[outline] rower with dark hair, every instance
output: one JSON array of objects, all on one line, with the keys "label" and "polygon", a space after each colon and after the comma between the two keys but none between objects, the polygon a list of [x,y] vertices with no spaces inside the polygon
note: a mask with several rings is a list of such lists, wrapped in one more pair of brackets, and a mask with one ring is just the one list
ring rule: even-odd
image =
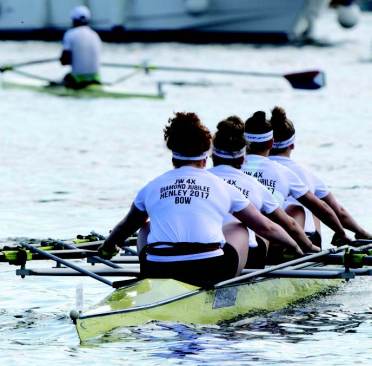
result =
[{"label": "rower with dark hair", "polygon": [[[265,238],[290,246],[298,247],[283,229],[259,213],[239,191],[205,169],[207,157],[211,144],[211,134],[194,113],[177,113],[169,121],[164,130],[164,137],[167,146],[172,152],[172,161],[174,168],[151,181],[139,191],[126,217],[116,225],[100,249],[100,256],[109,257],[115,253],[116,247],[123,245],[126,238],[141,228],[138,239],[138,250],[142,276],[173,278],[187,282],[209,284],[233,277],[240,273],[246,262],[248,250],[248,237],[247,226]],[[223,226],[223,222],[228,213],[232,214],[240,221]]]},{"label": "rower with dark hair", "polygon": [[72,29],[68,30],[63,37],[63,50],[60,59],[61,65],[71,65],[71,72],[64,77],[63,83],[67,88],[80,89],[92,84],[100,84],[99,67],[100,63],[101,41],[97,33],[89,27],[91,15],[90,10],[84,6],[77,6],[72,10],[71,17],[73,25]]},{"label": "rower with dark hair", "polygon": [[[239,117],[232,116],[220,122],[217,126],[217,131],[214,136],[213,143],[212,157],[214,167],[208,170],[223,179],[243,193],[259,211],[284,228],[289,234],[300,246],[305,252],[312,251],[319,251],[306,236],[302,229],[293,218],[289,217],[280,207],[268,190],[254,178],[243,173],[240,169],[244,161],[246,145],[244,134],[244,124]],[[250,248],[246,268],[261,268],[265,266],[267,249],[267,243],[261,238],[255,238],[255,233],[250,230],[249,235],[249,246]],[[231,214],[225,220],[226,222],[237,221]],[[291,247],[291,251],[299,249]]]},{"label": "rower with dark hair", "polygon": [[[371,239],[372,235],[365,230],[358,224],[347,210],[340,204],[332,193],[328,189],[324,182],[308,169],[290,158],[295,146],[295,129],[292,121],[288,119],[283,108],[275,107],[272,111],[272,115],[270,121],[272,125],[274,140],[273,147],[270,152],[270,160],[277,162],[288,168],[300,177],[307,185],[312,193],[320,199],[327,203],[334,211],[344,228],[354,232],[356,239]],[[298,221],[313,240],[320,245],[321,240],[319,219],[315,216],[305,207],[293,197],[289,197],[286,203],[286,209],[288,213]]]},{"label": "rower with dark hair", "polygon": [[244,135],[247,142],[247,154],[242,169],[247,174],[254,177],[270,191],[282,208],[285,208],[285,202],[289,196],[299,201],[324,223],[328,226],[335,232],[334,239],[334,243],[347,243],[351,240],[346,236],[344,229],[337,216],[328,204],[315,196],[308,187],[296,174],[286,167],[267,158],[273,145],[273,129],[270,121],[266,119],[266,112],[258,111],[253,114],[245,123],[245,131]]}]

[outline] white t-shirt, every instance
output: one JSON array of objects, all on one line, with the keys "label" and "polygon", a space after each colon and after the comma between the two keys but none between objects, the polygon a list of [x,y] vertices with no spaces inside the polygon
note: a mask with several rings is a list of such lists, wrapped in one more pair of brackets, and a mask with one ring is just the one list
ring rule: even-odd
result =
[{"label": "white t-shirt", "polygon": [[88,26],[79,26],[71,29],[66,32],[63,38],[63,50],[70,51],[72,55],[72,74],[76,75],[95,74],[99,72],[101,41],[97,33]]},{"label": "white t-shirt", "polygon": [[296,199],[306,194],[309,190],[305,183],[294,173],[286,167],[263,156],[250,154],[246,156],[245,161],[241,169],[245,173],[257,179],[262,184],[266,186],[268,190],[272,193],[275,199],[283,209],[285,206],[285,201],[289,195]]},{"label": "white t-shirt", "polygon": [[[262,213],[269,214],[276,210],[279,206],[279,204],[268,190],[254,178],[231,166],[225,165],[219,165],[208,170],[222,179],[227,183],[238,189],[245,197],[249,198],[250,202]],[[249,247],[257,247],[257,242],[253,230],[249,229]],[[236,221],[235,217],[230,215],[224,220],[227,222]]]},{"label": "white t-shirt", "polygon": [[276,210],[280,206],[274,199],[268,190],[254,178],[231,166],[225,165],[219,165],[208,170],[216,176],[221,178],[227,183],[235,187],[247,198],[249,198],[250,202],[260,211],[265,214],[269,214]]},{"label": "white t-shirt", "polygon": [[[321,199],[325,197],[329,194],[329,190],[324,182],[310,171],[310,170],[287,157],[281,156],[270,156],[270,160],[275,161],[285,166],[298,175],[303,182],[308,186],[310,191],[317,197]],[[308,209],[304,207],[305,217],[305,224],[304,228],[305,232],[315,232],[316,230],[312,213]],[[298,205],[303,207],[304,206],[292,197],[289,197],[286,202],[286,208],[290,205]]]},{"label": "white t-shirt", "polygon": [[180,242],[214,243],[225,243],[222,227],[225,216],[229,213],[238,212],[247,207],[250,202],[237,190],[206,170],[188,166],[185,166],[171,170],[156,178],[139,191],[134,201],[134,205],[141,211],[146,211],[150,218],[150,232],[148,238],[148,243],[165,242],[175,243]]}]

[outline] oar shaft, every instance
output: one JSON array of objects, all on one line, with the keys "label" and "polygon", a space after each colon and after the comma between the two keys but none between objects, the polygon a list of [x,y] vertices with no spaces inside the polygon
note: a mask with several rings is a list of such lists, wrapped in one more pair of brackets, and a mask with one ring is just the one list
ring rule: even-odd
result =
[{"label": "oar shaft", "polygon": [[260,276],[280,269],[287,268],[294,265],[300,264],[305,262],[309,262],[314,260],[328,255],[332,253],[336,253],[340,251],[344,250],[349,247],[346,245],[335,249],[333,248],[309,255],[290,261],[286,262],[267,268],[243,275],[227,280],[220,282],[215,285],[215,288],[226,286],[226,285],[238,282],[245,281],[249,279],[260,277]]},{"label": "oar shaft", "polygon": [[79,272],[85,275],[95,279],[103,283],[112,287],[113,283],[105,278],[94,273],[88,270],[82,268],[74,264],[60,258],[54,255],[26,243],[21,243],[22,246],[28,249],[33,252],[37,253],[66,266]]},{"label": "oar shaft", "polygon": [[46,59],[42,59],[34,60],[18,63],[11,64],[5,65],[0,66],[0,72],[11,71],[19,67],[29,66],[38,64],[54,62],[60,60],[57,58],[48,58]]},{"label": "oar shaft", "polygon": [[[106,260],[97,256],[93,256],[94,261],[104,264],[112,268],[116,268],[118,269],[122,268],[121,266],[112,262],[108,260]],[[60,245],[64,245],[67,248],[73,249],[77,249],[76,245],[65,243],[61,242],[63,243]]]},{"label": "oar shaft", "polygon": [[117,68],[133,68],[142,69],[145,71],[170,71],[192,73],[215,74],[222,74],[242,76],[249,76],[272,77],[282,77],[282,74],[274,73],[247,71],[238,70],[220,69],[198,68],[187,67],[169,66],[157,65],[135,64],[109,63],[102,63],[103,66]]},{"label": "oar shaft", "polygon": [[48,83],[57,83],[56,81],[42,76],[27,72],[19,70],[13,70],[12,72],[19,75],[27,77],[31,79],[33,79],[47,82]]}]

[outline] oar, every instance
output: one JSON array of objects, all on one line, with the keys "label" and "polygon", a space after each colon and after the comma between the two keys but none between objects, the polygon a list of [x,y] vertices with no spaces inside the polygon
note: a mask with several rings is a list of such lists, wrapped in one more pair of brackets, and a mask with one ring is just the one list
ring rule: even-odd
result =
[{"label": "oar", "polygon": [[[109,260],[106,260],[97,256],[92,256],[91,258],[96,262],[104,264],[112,268],[114,268],[121,269],[122,267],[120,265],[116,264]],[[67,248],[72,249],[78,249],[78,247],[72,244],[61,242],[61,245]]]},{"label": "oar", "polygon": [[140,69],[138,69],[134,70],[134,71],[115,80],[110,82],[101,82],[102,85],[109,86],[113,86],[123,82],[131,78],[141,72],[143,71]]},{"label": "oar", "polygon": [[348,244],[343,246],[336,249],[332,248],[316,253],[305,256],[297,259],[282,263],[278,265],[268,268],[260,270],[250,273],[238,276],[234,278],[217,283],[214,287],[219,288],[231,284],[244,281],[250,280],[261,276],[274,271],[296,265],[306,262],[309,262],[315,259],[318,259],[325,256],[339,252],[348,248]]},{"label": "oar", "polygon": [[322,88],[325,84],[325,73],[319,70],[315,70],[284,74],[278,73],[260,72],[240,70],[220,69],[200,68],[169,66],[157,65],[135,64],[113,63],[102,63],[102,66],[121,68],[131,68],[142,69],[146,72],[157,71],[188,72],[192,73],[215,74],[220,74],[240,76],[266,77],[273,78],[285,78],[291,85],[294,89],[305,89],[309,90]]},{"label": "oar", "polygon": [[49,58],[47,59],[41,59],[28,61],[20,63],[10,64],[8,64],[0,66],[0,72],[2,73],[8,71],[12,71],[17,68],[27,66],[39,64],[54,62],[60,60],[57,58]]},{"label": "oar", "polygon": [[352,247],[357,247],[364,246],[368,244],[372,244],[372,240],[370,239],[357,239],[353,241],[348,245],[354,246]]},{"label": "oar", "polygon": [[23,76],[33,79],[47,82],[48,83],[51,85],[63,85],[59,82],[39,75],[38,75],[20,70],[15,69],[11,71],[14,73]]},{"label": "oar", "polygon": [[35,253],[37,253],[41,255],[58,263],[65,265],[65,266],[75,270],[85,275],[95,279],[111,287],[115,287],[115,282],[112,282],[108,280],[103,277],[96,274],[88,270],[82,268],[74,264],[60,258],[52,254],[35,247],[29,244],[25,243],[21,243],[21,247],[22,246],[26,248]]}]

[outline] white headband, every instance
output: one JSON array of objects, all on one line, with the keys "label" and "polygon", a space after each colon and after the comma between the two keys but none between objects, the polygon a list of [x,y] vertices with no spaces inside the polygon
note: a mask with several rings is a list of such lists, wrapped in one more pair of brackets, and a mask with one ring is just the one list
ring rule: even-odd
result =
[{"label": "white headband", "polygon": [[280,141],[276,142],[273,143],[273,148],[280,149],[288,147],[294,143],[295,139],[295,134],[288,139],[284,141]]},{"label": "white headband", "polygon": [[178,160],[193,161],[203,160],[207,158],[208,156],[208,151],[207,151],[202,154],[198,156],[194,156],[188,157],[190,156],[185,156],[181,154],[174,151],[172,151],[172,156],[173,158]]},{"label": "white headband", "polygon": [[259,143],[261,142],[265,142],[271,140],[273,137],[273,132],[272,130],[266,133],[260,134],[244,133],[244,138],[245,136],[246,141],[251,142]]},{"label": "white headband", "polygon": [[228,159],[234,159],[239,158],[245,156],[245,153],[246,147],[245,147],[240,150],[231,152],[213,148],[213,155],[223,158]]}]

